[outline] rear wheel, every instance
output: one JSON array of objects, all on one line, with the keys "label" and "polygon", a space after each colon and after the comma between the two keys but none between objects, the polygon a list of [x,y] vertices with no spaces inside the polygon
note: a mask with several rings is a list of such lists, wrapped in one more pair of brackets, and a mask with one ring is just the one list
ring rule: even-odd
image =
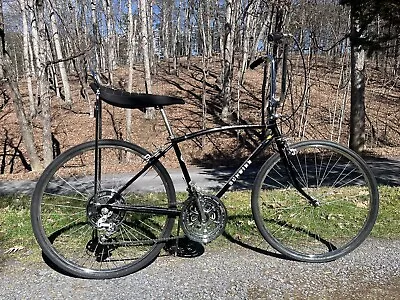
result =
[{"label": "rear wheel", "polygon": [[171,179],[164,167],[158,162],[143,174],[122,193],[118,194],[118,190],[147,163],[149,152],[133,144],[115,140],[99,140],[100,159],[98,164],[100,172],[96,196],[94,185],[94,171],[95,143],[90,142],[76,146],[57,157],[46,169],[40,178],[33,194],[31,209],[31,217],[34,234],[45,255],[53,263],[64,272],[76,276],[86,278],[112,278],[126,275],[145,267],[156,258],[171,233],[175,217],[145,212],[135,212],[112,208],[112,205],[127,206],[153,206],[165,209],[175,207],[175,193]]},{"label": "rear wheel", "polygon": [[324,262],[336,259],[352,251],[363,242],[372,229],[378,214],[379,199],[376,181],[367,165],[357,154],[347,148],[329,141],[308,141],[291,145],[290,163],[293,169],[293,173],[303,190],[319,203],[314,205],[293,186],[289,178],[288,173],[279,154],[274,155],[263,165],[256,178],[251,199],[253,215],[257,226],[262,235],[269,244],[284,255],[292,259],[311,262]]}]

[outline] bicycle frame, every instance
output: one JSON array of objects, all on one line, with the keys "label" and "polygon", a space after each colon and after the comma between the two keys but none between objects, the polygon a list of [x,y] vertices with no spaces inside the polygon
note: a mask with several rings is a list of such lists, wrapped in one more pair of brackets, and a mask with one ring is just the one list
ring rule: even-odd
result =
[{"label": "bicycle frame", "polygon": [[[205,135],[227,131],[233,131],[247,129],[259,129],[264,132],[269,132],[256,148],[236,170],[214,196],[220,199],[227,191],[241,176],[252,163],[255,158],[275,140],[279,152],[283,160],[290,179],[297,190],[313,205],[318,205],[318,202],[309,196],[301,187],[298,181],[289,161],[286,147],[286,143],[282,138],[281,133],[276,122],[278,118],[276,111],[279,102],[276,98],[276,69],[275,60],[272,55],[266,55],[262,61],[269,61],[271,68],[271,84],[269,97],[268,114],[267,124],[264,116],[260,125],[239,125],[225,126],[202,130],[176,137],[174,134],[163,107],[157,107],[160,111],[166,128],[168,132],[170,141],[162,148],[150,155],[143,157],[147,162],[145,166],[121,187],[116,194],[120,194],[125,190],[137,179],[142,175],[161,158],[167,154],[173,148],[187,186],[189,194],[194,192],[190,175],[181,153],[179,143]],[[101,137],[101,121],[101,101],[97,94],[95,111],[96,115],[96,134],[95,169],[95,195],[97,195],[97,183],[102,179],[99,178],[101,171],[100,159],[101,153],[97,146],[98,141]],[[165,208],[142,206],[130,206],[111,204],[112,209],[158,214],[164,214],[176,216],[180,213],[175,207]],[[112,202],[113,195],[109,202]]]},{"label": "bicycle frame", "polygon": [[[153,262],[160,254],[187,257],[199,256],[205,251],[203,246],[224,234],[229,239],[232,230],[228,227],[231,220],[230,212],[238,201],[224,198],[242,198],[235,193],[223,198],[231,187],[246,180],[248,208],[244,215],[252,214],[251,229],[257,229],[265,242],[284,258],[295,261],[319,263],[333,261],[356,249],[368,236],[376,221],[379,210],[379,189],[373,173],[361,157],[343,145],[327,140],[307,140],[291,144],[281,132],[286,130],[286,118],[278,115],[279,98],[283,104],[286,87],[284,83],[285,58],[283,54],[281,87],[279,97],[275,98],[276,79],[274,57],[263,56],[249,65],[253,68],[267,61],[271,62],[271,82],[267,85],[269,64],[264,69],[262,107],[263,118],[254,125],[233,125],[200,130],[174,133],[166,115],[166,106],[185,103],[182,99],[173,96],[147,95],[132,93],[102,85],[97,80],[89,85],[96,94],[95,113],[95,140],[79,144],[67,150],[47,166],[38,180],[32,195],[30,214],[33,233],[44,255],[52,265],[64,274],[80,278],[95,279],[117,278],[142,270]],[[241,143],[238,150],[249,150],[245,156],[236,159],[231,147],[227,147],[227,158],[237,162],[222,182],[218,180],[218,188],[206,191],[196,184],[181,153],[186,149],[180,143],[213,134],[222,139],[228,130],[232,137],[245,130],[246,145],[250,140],[256,146],[250,150]],[[102,100],[116,107],[143,110],[153,106],[161,115],[167,132],[163,131],[163,137],[156,147],[149,151],[139,145],[122,140],[102,138]],[[163,164],[173,150],[182,173],[186,193],[178,193],[171,175]],[[288,34],[276,33],[270,39],[277,42]],[[283,110],[295,116],[299,108]],[[248,182],[246,177],[254,172],[258,174]],[[236,217],[244,211],[236,209]]]},{"label": "bicycle frame", "polygon": [[[268,135],[236,170],[215,195],[216,197],[221,198],[227,191],[241,176],[244,172],[252,163],[255,157],[256,157],[273,142],[275,138],[280,137],[280,132],[277,126],[275,118],[272,118],[266,126],[262,125],[241,125],[225,126],[197,131],[186,135],[175,137],[173,133],[163,108],[160,108],[161,113],[170,137],[170,141],[163,148],[158,150],[154,153],[143,158],[147,161],[146,165],[120,188],[116,194],[120,194],[125,190],[138,178],[142,175],[161,158],[167,154],[173,148],[189,191],[189,193],[193,193],[192,186],[192,181],[187,167],[184,161],[179,145],[179,143],[205,135],[227,131],[234,131],[244,129],[264,129],[269,130],[271,134]],[[137,212],[157,214],[164,214],[174,216],[178,216],[181,212],[174,207],[166,209],[157,207],[141,206],[129,206],[112,204],[110,205],[113,209]],[[277,143],[278,147],[280,143]]]}]

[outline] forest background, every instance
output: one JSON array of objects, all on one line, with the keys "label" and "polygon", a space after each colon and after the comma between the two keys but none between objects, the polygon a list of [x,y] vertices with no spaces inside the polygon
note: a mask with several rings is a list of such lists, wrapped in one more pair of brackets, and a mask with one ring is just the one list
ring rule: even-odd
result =
[{"label": "forest background", "polygon": [[[1,67],[0,112],[0,173],[7,178],[34,177],[62,151],[81,142],[93,139],[94,129],[93,107],[94,95],[89,86],[88,69],[93,68],[100,73],[104,82],[130,92],[164,94],[185,98],[185,106],[171,107],[167,110],[177,134],[225,124],[260,122],[263,94],[263,74],[269,75],[267,69],[248,70],[249,63],[266,52],[273,53],[278,57],[278,71],[281,67],[282,45],[273,45],[266,40],[271,32],[287,32],[293,34],[299,43],[289,42],[289,66],[284,85],[280,85],[282,129],[290,140],[322,138],[340,142],[363,154],[400,156],[399,49],[400,4],[395,0],[338,1],[332,0],[229,0],[225,1],[171,0],[90,0],[0,0]],[[116,108],[104,105],[104,137],[128,140],[153,150],[168,138],[156,111],[147,109],[146,113]],[[183,152],[189,162],[195,164],[231,163],[230,157],[244,155],[243,149],[251,150],[258,134],[253,132],[239,132],[198,139],[185,145]],[[167,157],[165,163],[173,168],[174,162]]]}]

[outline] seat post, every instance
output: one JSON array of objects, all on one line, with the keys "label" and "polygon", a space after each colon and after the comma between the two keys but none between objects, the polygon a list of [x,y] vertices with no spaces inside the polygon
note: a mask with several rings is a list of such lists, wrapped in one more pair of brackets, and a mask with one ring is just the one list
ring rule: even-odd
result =
[{"label": "seat post", "polygon": [[97,89],[96,93],[95,112],[95,127],[96,125],[95,132],[95,158],[94,156],[95,162],[95,179],[94,192],[94,196],[97,202],[97,194],[99,186],[99,184],[101,181],[101,151],[99,148],[99,140],[102,139],[102,105],[100,97],[100,89]]},{"label": "seat post", "polygon": [[171,139],[175,138],[174,134],[171,127],[165,111],[163,107],[160,107],[160,110],[164,123],[169,135],[170,140]]}]

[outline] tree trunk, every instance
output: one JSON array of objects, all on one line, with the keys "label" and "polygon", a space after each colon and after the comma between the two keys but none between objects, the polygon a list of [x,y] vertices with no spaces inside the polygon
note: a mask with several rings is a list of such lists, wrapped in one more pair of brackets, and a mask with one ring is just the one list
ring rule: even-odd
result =
[{"label": "tree trunk", "polygon": [[[51,25],[53,36],[54,43],[55,47],[56,55],[57,60],[62,60],[63,58],[63,54],[61,49],[61,45],[59,36],[55,12],[53,8],[52,7],[50,14]],[[70,88],[69,82],[66,69],[65,66],[64,61],[61,61],[58,63],[61,77],[62,83],[64,90],[64,98],[65,104],[70,108],[72,104]]]},{"label": "tree trunk", "polygon": [[136,46],[134,35],[136,31],[136,19],[134,22],[132,11],[132,0],[128,0],[128,60],[127,62],[129,67],[128,74],[128,82],[127,91],[130,92],[132,91],[133,77],[133,71],[134,53],[134,49]]},{"label": "tree trunk", "polygon": [[24,144],[27,150],[30,161],[30,166],[32,171],[38,171],[42,168],[40,162],[35,146],[32,127],[25,113],[21,94],[20,94],[17,82],[13,73],[11,60],[5,50],[4,29],[3,10],[2,6],[4,1],[0,0],[0,51],[1,71],[1,75],[5,77],[14,95],[13,103],[14,107]]},{"label": "tree trunk", "polygon": [[[136,20],[137,19],[133,20],[132,9],[132,0],[128,0],[128,63],[129,67],[128,76],[128,82],[127,91],[132,93],[133,77],[133,71],[134,53],[136,46],[134,35],[136,31],[136,24],[137,24]],[[132,140],[131,136],[132,130],[132,113],[131,109],[126,109],[126,138],[128,142]]]},{"label": "tree trunk", "polygon": [[106,61],[108,77],[110,84],[114,84],[113,74],[115,67],[115,32],[112,25],[112,16],[111,12],[112,6],[111,8],[112,2],[111,4],[109,0],[103,0],[104,12],[105,10],[106,18],[107,32],[105,50],[107,54],[106,57]]},{"label": "tree trunk", "polygon": [[360,31],[359,20],[356,18],[352,8],[351,29],[351,97],[350,120],[350,134],[349,147],[356,152],[361,152],[365,146],[365,52],[359,44],[358,41],[362,33]]},{"label": "tree trunk", "polygon": [[149,52],[148,59],[149,57],[150,70],[151,74],[156,74],[156,66],[154,61],[155,53],[155,41],[152,21],[153,11],[153,1],[149,1],[151,2],[148,2],[147,17],[147,24],[148,42]]},{"label": "tree trunk", "polygon": [[37,73],[40,67],[39,56],[39,39],[38,34],[37,17],[35,11],[34,0],[28,0],[28,6],[30,9],[31,28],[32,34],[32,41],[33,57],[35,58],[35,62],[34,66],[36,70]]},{"label": "tree trunk", "polygon": [[[0,0],[0,28],[1,32],[0,41],[0,80],[2,81],[4,77],[4,73],[3,69],[5,65],[4,59],[6,59],[2,56],[6,55],[5,51],[5,46],[4,29],[4,25],[3,6],[3,0]],[[0,100],[0,104],[4,104],[1,101],[3,100]]]},{"label": "tree trunk", "polygon": [[162,11],[162,25],[161,23],[162,29],[162,48],[163,46],[162,52],[165,60],[169,60],[169,51],[170,43],[169,39],[170,29],[170,23],[171,17],[170,17],[172,10],[172,4],[174,4],[170,1],[163,1],[162,4],[163,4]]},{"label": "tree trunk", "polygon": [[[149,48],[148,24],[147,11],[147,0],[139,0],[139,4],[141,24],[141,34],[142,42],[143,56],[143,60],[145,75],[145,92],[149,94],[153,93],[152,92],[151,73],[150,67]],[[146,118],[149,119],[154,118],[155,113],[154,108],[146,108]]]},{"label": "tree trunk", "polygon": [[95,44],[94,51],[95,66],[92,66],[98,69],[96,70],[99,71],[102,69],[102,62],[100,58],[100,51],[101,53],[100,45],[100,38],[98,25],[97,18],[97,0],[91,0],[91,14],[92,32]]},{"label": "tree trunk", "polygon": [[253,20],[255,10],[257,3],[257,2],[254,3],[250,3],[247,8],[247,11],[242,12],[245,14],[245,19],[243,31],[242,55],[241,69],[240,67],[238,77],[238,82],[239,88],[243,85],[244,81],[244,77],[247,67],[249,57],[250,39],[250,26]]},{"label": "tree trunk", "polygon": [[45,168],[53,159],[52,143],[51,128],[51,105],[48,82],[47,75],[46,59],[47,39],[44,20],[44,0],[37,0],[35,5],[36,9],[37,26],[38,28],[39,46],[38,59],[39,65],[38,74],[39,72],[38,81],[39,100],[41,107],[41,114],[43,130],[43,158]]},{"label": "tree trunk", "polygon": [[19,0],[20,5],[21,9],[23,28],[23,49],[24,65],[24,69],[26,76],[28,93],[30,106],[30,114],[32,118],[36,114],[36,108],[32,85],[32,76],[30,60],[29,51],[29,36],[27,18],[26,13],[27,13],[25,0]]},{"label": "tree trunk", "polygon": [[223,84],[222,93],[222,107],[221,118],[226,122],[230,118],[232,111],[232,93],[232,79],[233,75],[234,49],[235,20],[236,0],[227,0],[226,3],[226,13],[224,37],[223,60],[222,86]]},{"label": "tree trunk", "polygon": [[[202,69],[203,73],[202,80],[202,129],[206,129],[207,111],[207,104],[206,99],[207,101],[207,79],[209,67],[209,56],[210,51],[209,50],[213,45],[207,43],[208,39],[206,34],[206,30],[209,24],[206,25],[204,21],[204,16],[202,6],[200,2],[199,9],[199,28],[202,39],[203,44],[202,59]],[[206,6],[205,11],[207,20],[209,20],[208,11],[207,7],[209,6],[207,2],[203,4]],[[205,136],[202,136],[202,146],[204,146],[204,142]]]},{"label": "tree trunk", "polygon": [[[180,12],[182,3],[183,2],[179,0],[179,2],[177,12],[177,20],[176,25],[174,31],[172,45],[173,64],[173,68],[175,75],[179,76],[178,63],[178,57],[179,55],[178,50],[179,52],[178,45],[179,40],[178,38],[179,30],[180,18],[181,14]],[[186,25],[185,28],[185,32],[187,28],[187,26]],[[185,34],[186,36],[186,31]]]}]

